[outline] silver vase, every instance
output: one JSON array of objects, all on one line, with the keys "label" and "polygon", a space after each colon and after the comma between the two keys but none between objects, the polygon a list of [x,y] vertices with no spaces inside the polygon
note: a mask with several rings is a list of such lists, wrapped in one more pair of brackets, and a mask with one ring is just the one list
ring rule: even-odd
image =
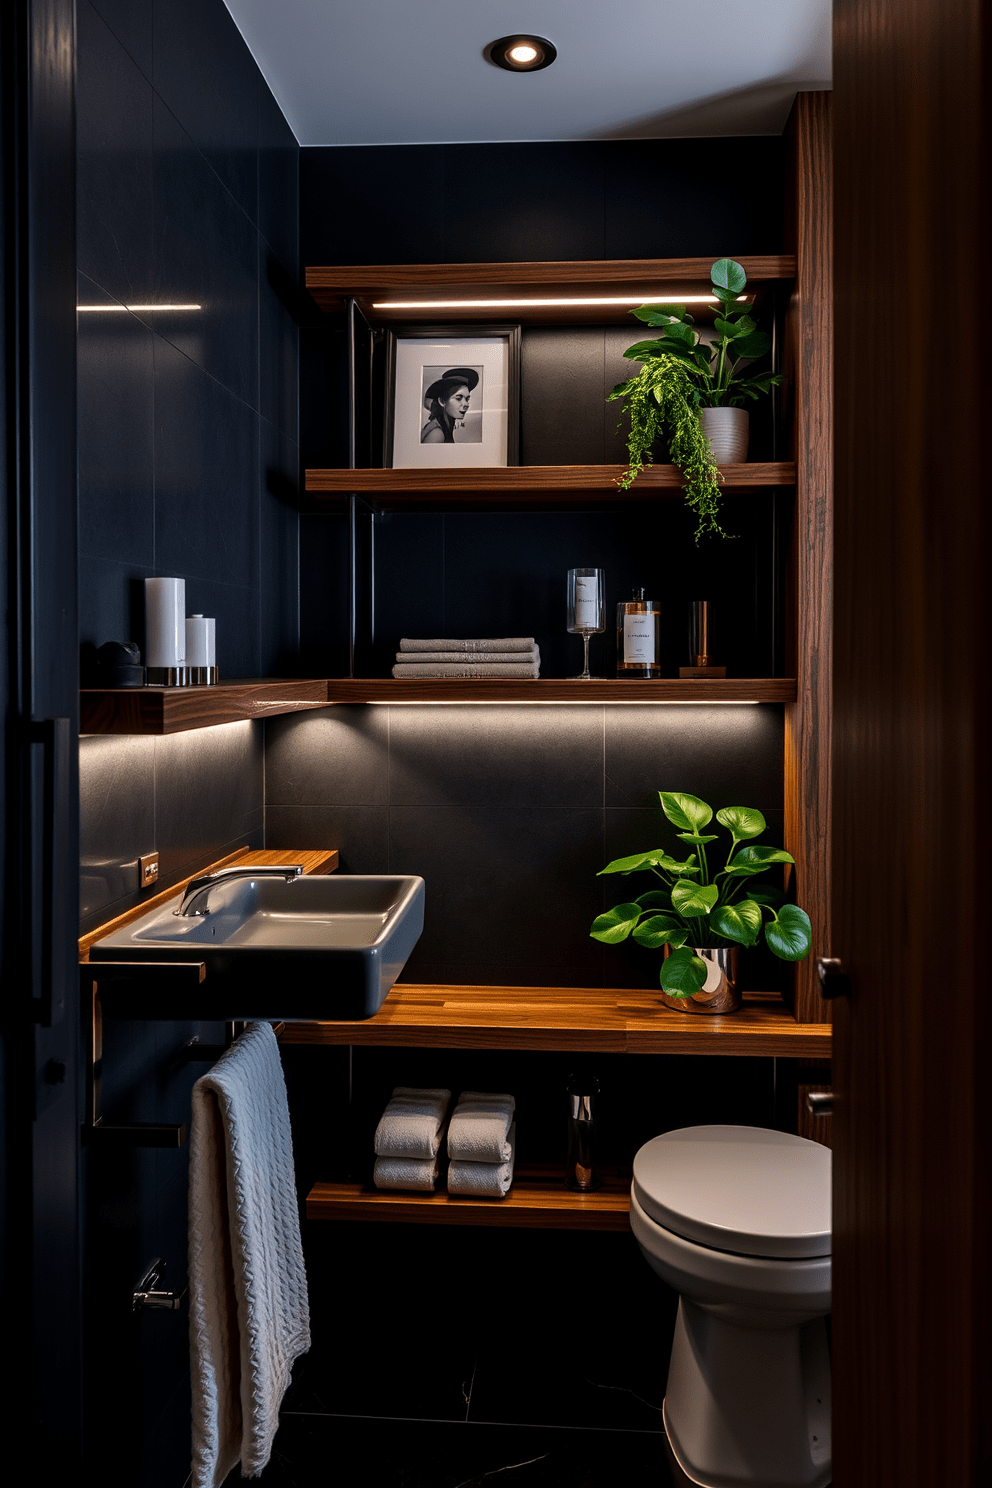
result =
[{"label": "silver vase", "polygon": [[[692,1013],[724,1014],[739,1010],[742,1002],[740,984],[740,946],[705,948],[691,947],[693,953],[707,964],[707,976],[704,985],[698,992],[687,998],[676,997],[661,991],[661,997],[665,1006],[679,1011]],[[665,945],[666,959],[670,949]]]}]

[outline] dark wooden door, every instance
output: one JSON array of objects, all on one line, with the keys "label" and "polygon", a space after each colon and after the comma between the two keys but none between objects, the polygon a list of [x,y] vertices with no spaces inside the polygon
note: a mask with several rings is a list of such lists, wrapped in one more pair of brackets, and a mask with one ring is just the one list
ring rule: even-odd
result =
[{"label": "dark wooden door", "polygon": [[974,0],[835,0],[835,622],[834,631],[832,948],[853,973],[853,995],[835,1009],[835,1481],[843,1488],[948,1488],[990,1479],[989,1128],[990,889],[989,568],[989,352],[986,326],[989,277],[989,8]]}]

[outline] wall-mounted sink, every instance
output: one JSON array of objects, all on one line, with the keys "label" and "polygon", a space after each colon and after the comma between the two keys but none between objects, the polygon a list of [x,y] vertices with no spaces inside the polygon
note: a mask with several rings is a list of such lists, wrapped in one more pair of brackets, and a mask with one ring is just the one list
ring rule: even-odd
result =
[{"label": "wall-mounted sink", "polygon": [[90,961],[204,961],[207,973],[190,1016],[231,1019],[259,1017],[292,1020],[368,1019],[378,1010],[402,970],[423,930],[425,881],[417,876],[332,875],[294,878],[243,877],[218,883],[196,902],[202,913],[178,916],[182,893],[91,947]]}]

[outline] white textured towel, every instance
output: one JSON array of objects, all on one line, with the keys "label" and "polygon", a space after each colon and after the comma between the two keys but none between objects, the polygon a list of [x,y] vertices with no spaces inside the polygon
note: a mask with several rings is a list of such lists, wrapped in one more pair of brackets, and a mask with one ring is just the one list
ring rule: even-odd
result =
[{"label": "white textured towel", "polygon": [[487,651],[513,652],[530,651],[535,648],[536,643],[533,637],[519,638],[463,639],[400,639],[400,652],[452,652],[459,653]]},{"label": "white textured towel", "polygon": [[192,1095],[189,1177],[189,1290],[193,1433],[192,1488],[218,1488],[240,1459],[245,1477],[258,1475],[268,1460],[293,1362],[310,1347],[308,1298],[300,1234],[287,1095],[277,1043],[269,1023],[252,1023],[211,1070],[195,1083]]},{"label": "white textured towel", "polygon": [[449,664],[442,663],[416,664],[395,664],[392,669],[392,676],[397,679],[492,678],[538,679],[540,672],[540,663],[535,661],[524,661],[519,664],[509,663],[473,663],[469,657],[465,661]]},{"label": "white textured towel", "polygon": [[508,1135],[515,1108],[514,1097],[506,1094],[489,1094],[481,1092],[466,1092],[460,1097],[449,1124],[447,1145],[448,1155],[452,1160],[501,1164],[511,1158],[511,1149]]},{"label": "white textured towel", "polygon": [[406,1087],[397,1087],[385,1109],[377,1127],[374,1140],[374,1149],[377,1156],[417,1159],[433,1159],[441,1146],[441,1129],[450,1099],[450,1090],[418,1090]]},{"label": "white textured towel", "polygon": [[422,1160],[391,1157],[377,1157],[373,1172],[373,1180],[376,1188],[433,1192],[438,1175],[439,1162],[437,1157]]},{"label": "white textured towel", "polygon": [[531,651],[509,651],[485,651],[463,653],[449,652],[396,652],[395,663],[399,665],[464,664],[491,664],[502,663],[515,665],[541,662],[539,649],[536,645]]},{"label": "white textured towel", "polygon": [[509,1127],[508,1139],[510,1150],[510,1157],[501,1164],[464,1161],[453,1161],[449,1162],[447,1185],[449,1194],[500,1199],[506,1195],[512,1184],[515,1155],[515,1123]]}]

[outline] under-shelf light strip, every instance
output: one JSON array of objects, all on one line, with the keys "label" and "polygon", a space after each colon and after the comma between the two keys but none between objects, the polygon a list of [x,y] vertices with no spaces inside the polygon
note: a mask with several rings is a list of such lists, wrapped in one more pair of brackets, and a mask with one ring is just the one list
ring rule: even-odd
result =
[{"label": "under-shelf light strip", "polygon": [[171,312],[181,312],[198,311],[204,308],[199,304],[131,304],[89,305],[85,304],[77,305],[77,313],[129,313],[166,311]]},{"label": "under-shelf light strip", "polygon": [[[716,295],[657,295],[648,290],[635,294],[622,296],[602,297],[507,298],[398,301],[373,302],[371,309],[378,310],[473,309],[498,308],[569,307],[656,304],[716,304]],[[751,296],[739,296],[737,301],[748,301]]]}]

